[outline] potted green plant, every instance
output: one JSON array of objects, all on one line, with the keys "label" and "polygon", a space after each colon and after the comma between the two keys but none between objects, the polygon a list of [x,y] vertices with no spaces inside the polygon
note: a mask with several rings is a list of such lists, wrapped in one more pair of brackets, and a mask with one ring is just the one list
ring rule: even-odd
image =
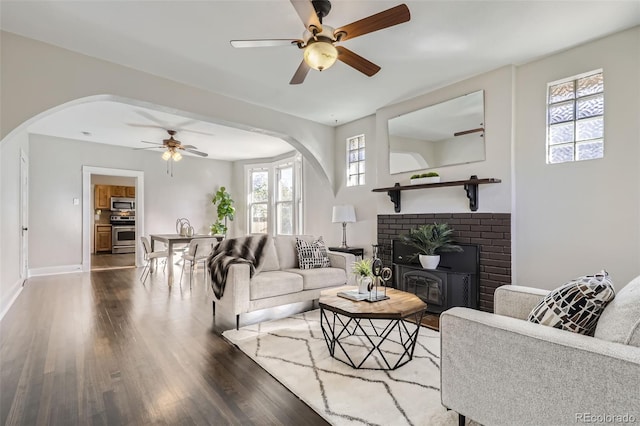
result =
[{"label": "potted green plant", "polygon": [[227,224],[227,220],[234,220],[235,210],[233,206],[234,201],[224,186],[221,186],[212,199],[212,203],[216,208],[217,218],[214,224],[211,225],[210,229],[212,235],[226,235],[228,229]]},{"label": "potted green plant", "polygon": [[371,267],[372,267],[372,259],[363,259],[355,262],[354,263],[352,271],[357,276],[358,286],[358,293],[366,293],[369,291],[369,287],[372,282],[372,278],[373,276]]},{"label": "potted green plant", "polygon": [[401,235],[401,240],[405,243],[417,249],[418,250],[413,257],[418,256],[421,264],[425,269],[436,269],[440,260],[440,252],[459,252],[463,251],[460,246],[453,244],[453,230],[447,223],[432,223],[426,224],[410,230],[408,234]]},{"label": "potted green plant", "polygon": [[440,182],[440,175],[436,172],[427,172],[429,173],[416,174],[412,175],[410,179],[411,184],[417,184],[436,183]]}]

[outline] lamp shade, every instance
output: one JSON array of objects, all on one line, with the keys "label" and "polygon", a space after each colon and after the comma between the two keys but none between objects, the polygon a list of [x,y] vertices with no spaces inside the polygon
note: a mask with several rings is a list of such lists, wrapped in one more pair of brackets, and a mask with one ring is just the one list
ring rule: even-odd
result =
[{"label": "lamp shade", "polygon": [[356,221],[355,210],[353,205],[340,205],[336,206],[333,206],[332,222],[337,223],[354,222]]}]

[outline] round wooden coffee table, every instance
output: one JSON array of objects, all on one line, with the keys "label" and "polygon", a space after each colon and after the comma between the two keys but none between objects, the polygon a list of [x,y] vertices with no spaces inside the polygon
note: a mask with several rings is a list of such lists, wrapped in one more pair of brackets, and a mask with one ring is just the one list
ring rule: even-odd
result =
[{"label": "round wooden coffee table", "polygon": [[331,356],[355,368],[394,370],[412,360],[419,332],[421,321],[427,306],[420,298],[413,294],[394,289],[388,287],[387,292],[388,299],[376,302],[355,301],[336,295],[340,291],[335,289],[323,293],[319,300],[321,328]]}]

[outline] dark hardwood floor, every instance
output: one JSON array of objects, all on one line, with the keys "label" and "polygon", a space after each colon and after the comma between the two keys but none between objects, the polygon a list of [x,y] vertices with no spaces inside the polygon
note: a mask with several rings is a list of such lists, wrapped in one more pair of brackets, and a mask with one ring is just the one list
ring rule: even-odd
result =
[{"label": "dark hardwood floor", "polygon": [[169,290],[162,268],[143,284],[138,280],[140,269],[117,269],[28,279],[22,293],[0,323],[0,424],[13,425],[140,425],[155,424],[178,425],[306,425],[327,424],[323,419],[245,355],[214,332],[210,289],[206,293],[200,269],[190,291],[187,274],[181,287],[178,282],[180,269],[176,267],[176,284]]}]

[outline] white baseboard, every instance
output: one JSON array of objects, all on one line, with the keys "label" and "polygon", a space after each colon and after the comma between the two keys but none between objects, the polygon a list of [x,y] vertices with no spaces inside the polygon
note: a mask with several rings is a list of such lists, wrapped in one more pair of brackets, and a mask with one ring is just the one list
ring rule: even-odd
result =
[{"label": "white baseboard", "polygon": [[84,271],[81,264],[76,265],[66,265],[29,269],[29,277],[49,275],[53,275],[71,273],[80,272]]},{"label": "white baseboard", "polygon": [[13,304],[21,292],[23,288],[22,284],[24,280],[20,278],[12,287],[7,293],[7,299],[9,299],[7,303],[2,303],[3,306],[0,306],[1,311],[0,312],[0,322]]}]

